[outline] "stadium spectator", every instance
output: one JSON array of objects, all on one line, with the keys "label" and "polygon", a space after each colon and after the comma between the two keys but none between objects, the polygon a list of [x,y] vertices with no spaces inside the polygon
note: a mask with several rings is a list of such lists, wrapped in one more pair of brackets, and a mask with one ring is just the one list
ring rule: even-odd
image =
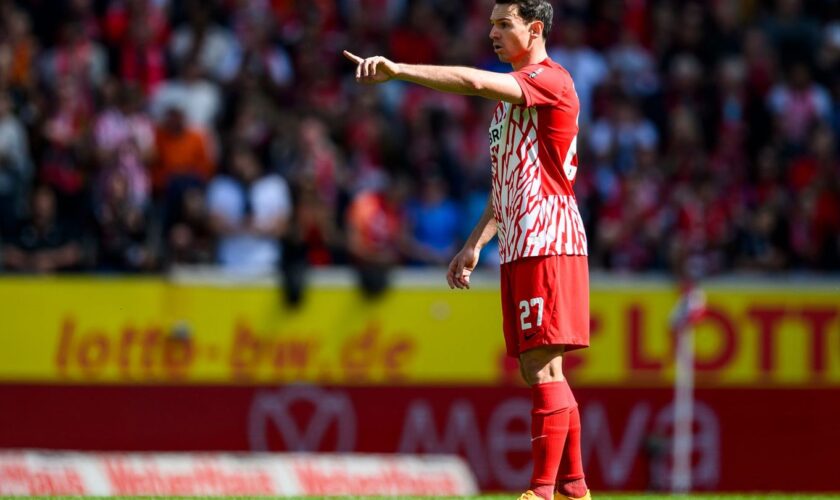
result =
[{"label": "stadium spectator", "polygon": [[610,69],[619,80],[621,88],[626,94],[638,98],[644,98],[649,97],[659,90],[659,78],[656,71],[654,55],[640,42],[637,33],[625,27],[619,40],[606,54],[607,61]]},{"label": "stadium spectator", "polygon": [[419,264],[445,265],[461,243],[460,236],[462,213],[458,205],[449,195],[448,185],[442,177],[433,174],[420,179],[419,195],[410,199],[406,207],[406,221],[411,233],[410,263]]},{"label": "stadium spectator", "polygon": [[[398,24],[400,19],[404,19],[408,6],[408,0],[345,0],[345,13],[351,33],[363,39],[369,39],[378,37],[391,31],[394,26]],[[373,16],[367,15],[371,12],[376,12],[380,15]]]},{"label": "stadium spectator", "polygon": [[150,103],[152,114],[156,119],[161,120],[164,116],[166,111],[175,107],[181,109],[190,127],[194,127],[206,133],[212,132],[214,123],[221,111],[222,102],[218,85],[201,77],[201,68],[197,61],[191,60],[183,62],[180,68],[180,73],[177,78],[164,80],[156,89],[152,95]]},{"label": "stadium spectator", "polygon": [[197,0],[191,0],[186,3],[188,22],[175,29],[169,42],[169,51],[175,67],[181,67],[190,62],[195,61],[205,77],[219,80],[223,78],[221,62],[227,59],[232,51],[236,50],[237,40],[229,30],[213,22],[214,6]]},{"label": "stadium spectator", "polygon": [[202,184],[208,181],[214,172],[215,168],[206,138],[202,132],[188,125],[183,111],[178,107],[171,107],[164,112],[163,119],[156,131],[156,143],[157,159],[152,170],[152,179],[155,190],[159,192],[176,188],[181,184]]},{"label": "stadium spectator", "polygon": [[59,218],[55,191],[47,185],[39,185],[33,189],[29,210],[29,217],[21,221],[12,238],[3,246],[1,254],[4,268],[13,271],[36,273],[47,273],[78,269],[82,264],[83,250],[79,235],[70,224]]},{"label": "stadium spectator", "polygon": [[286,129],[282,112],[272,104],[271,98],[263,94],[255,93],[243,97],[235,107],[234,118],[226,140],[236,143],[246,144],[262,158],[271,159],[271,165],[282,169],[289,168],[297,151],[297,145],[285,143],[281,145],[282,141],[294,137],[296,124],[293,120]]},{"label": "stadium spectator", "polygon": [[711,33],[706,35],[707,43],[712,44],[711,53],[714,60],[720,60],[738,56],[742,51],[743,44],[740,29],[742,25],[741,10],[738,2],[717,1],[710,7],[712,20],[710,28]]},{"label": "stadium spectator", "polygon": [[654,149],[658,147],[659,135],[653,124],[642,115],[637,105],[632,99],[619,95],[613,98],[608,116],[600,119],[591,127],[589,137],[589,145],[596,158],[603,160],[607,159],[612,167],[623,174],[633,168],[637,149]]},{"label": "stadium spectator", "polygon": [[403,261],[406,251],[406,234],[404,204],[409,195],[408,180],[404,177],[391,178],[383,175],[380,185],[371,187],[356,194],[347,210],[347,244],[348,252],[357,271],[361,288],[368,297],[375,298],[381,295],[389,287],[389,276],[392,269]]},{"label": "stadium spectator", "polygon": [[338,214],[340,205],[346,197],[346,180],[347,172],[343,168],[337,145],[331,139],[325,123],[314,117],[303,119],[298,128],[296,137],[284,130],[284,135],[294,138],[299,150],[288,166],[287,172],[295,192],[295,202],[294,221],[290,237],[302,246],[302,252],[306,254],[306,261],[313,265],[327,265],[343,259],[344,236],[339,226]]},{"label": "stadium spectator", "polygon": [[[276,171],[307,192],[293,203],[302,210],[290,220],[289,236],[305,234],[302,253],[310,264],[342,263],[351,194],[377,186],[385,172],[409,172],[408,191],[420,192],[420,180],[438,171],[467,214],[489,166],[486,122],[494,108],[464,96],[444,96],[397,83],[375,88],[350,85],[339,49],[344,46],[403,59],[504,70],[487,45],[487,11],[479,1],[445,2],[436,0],[254,1],[61,0],[32,2],[0,1],[0,96],[7,96],[10,112],[0,117],[0,224],[11,237],[35,182],[53,186],[61,214],[96,233],[96,214],[109,178],[118,171],[147,218],[149,251],[167,261],[205,262],[217,243],[201,208],[205,183],[213,177],[219,144],[246,143],[267,171]],[[836,8],[824,2],[785,0],[774,2],[567,2],[555,18],[557,35],[549,39],[550,54],[569,69],[584,105],[578,149],[583,168],[576,187],[594,266],[631,271],[677,271],[670,235],[681,234],[678,216],[704,206],[708,190],[720,190],[714,201],[727,216],[720,233],[691,252],[715,254],[710,269],[728,272],[785,269],[810,272],[836,268],[840,260],[834,219],[838,154],[840,135],[840,22]],[[718,214],[692,216],[687,227],[709,227]],[[186,119],[168,120],[166,111],[174,105],[186,110]],[[653,192],[659,198],[656,211],[646,204]],[[83,259],[80,265],[98,268],[100,263]],[[100,245],[92,233],[91,250]],[[196,239],[184,237],[188,226]]]},{"label": "stadium spectator", "polygon": [[151,194],[151,182],[149,177],[148,166],[155,154],[155,134],[153,122],[142,110],[142,95],[138,86],[133,84],[121,85],[111,79],[103,88],[104,108],[96,118],[92,131],[99,170],[94,191],[102,192],[108,178],[115,172],[119,172],[127,184],[128,192],[132,202],[139,207],[145,207]]},{"label": "stadium spectator", "polygon": [[258,4],[260,2],[240,2],[239,21],[237,34],[240,44],[232,45],[221,62],[218,74],[225,83],[243,85],[256,85],[268,92],[279,91],[293,83],[294,69],[289,53],[281,46],[272,42],[271,32],[273,28],[272,17],[265,17],[267,13],[256,10],[249,3]]},{"label": "stadium spectator", "polygon": [[810,61],[818,48],[820,32],[817,21],[804,10],[804,6],[802,0],[780,0],[775,3],[775,15],[767,16],[763,24],[763,28],[774,47],[783,66],[787,66],[804,61]]},{"label": "stadium spectator", "polygon": [[167,233],[167,252],[165,259],[168,264],[210,264],[215,262],[215,236],[210,223],[205,191],[199,187],[191,187],[185,190],[181,198],[181,204],[176,210]]},{"label": "stadium spectator", "polygon": [[103,83],[107,74],[107,60],[105,51],[101,45],[86,35],[85,26],[74,20],[69,20],[61,27],[60,36],[60,42],[54,47],[48,50],[42,55],[40,63],[42,80],[50,83],[59,81],[74,80],[79,87],[82,96],[89,96],[95,88]]},{"label": "stadium spectator", "polygon": [[155,257],[148,245],[148,235],[149,221],[144,205],[138,202],[131,192],[128,178],[124,171],[113,169],[104,178],[102,192],[95,200],[94,213],[96,224],[95,232],[97,245],[96,262],[98,271],[134,272],[153,269],[155,262]]},{"label": "stadium spectator", "polygon": [[4,88],[9,87],[17,92],[30,92],[35,84],[35,62],[39,47],[38,42],[31,32],[30,20],[25,12],[14,9],[9,4],[5,6],[7,11],[3,13],[5,21],[2,26],[4,33],[0,39],[0,79]]},{"label": "stadium spectator", "polygon": [[811,70],[807,64],[801,61],[796,61],[789,67],[786,81],[778,84],[772,88],[768,97],[768,107],[773,114],[780,137],[791,148],[802,148],[805,144],[809,131],[817,123],[828,119],[831,111],[831,97],[825,88],[812,80]]},{"label": "stadium spectator", "polygon": [[790,254],[788,220],[784,215],[775,210],[769,205],[762,205],[755,211],[747,215],[748,219],[745,223],[737,226],[734,245],[736,246],[736,265],[741,269],[757,271],[779,271],[784,269],[789,265],[788,258]]},{"label": "stadium spectator", "polygon": [[[303,178],[310,179],[315,189],[318,202],[322,204],[329,209],[336,209],[339,201],[340,192],[345,188],[344,184],[346,173],[342,168],[338,148],[329,136],[329,132],[324,123],[316,118],[307,118],[300,123],[298,139],[300,154],[293,173],[296,178]],[[354,138],[356,143],[365,141],[361,135]]]},{"label": "stadium spectator", "polygon": [[832,89],[833,105],[830,122],[830,126],[833,128],[834,134],[838,141],[840,141],[840,74],[838,74],[833,77]]},{"label": "stadium spectator", "polygon": [[305,293],[307,272],[310,266],[321,266],[345,263],[345,238],[338,226],[334,207],[322,201],[314,177],[305,175],[292,179],[292,190],[293,208],[288,230],[283,241],[282,278],[285,303],[293,307],[301,304]]},{"label": "stadium spectator", "polygon": [[298,178],[294,184],[294,204],[293,219],[287,239],[299,247],[298,252],[304,254],[303,259],[306,263],[316,266],[321,266],[334,264],[343,260],[343,247],[345,242],[337,223],[335,207],[324,200],[318,188],[315,178],[308,176],[303,176]]},{"label": "stadium spectator", "polygon": [[12,100],[7,93],[0,92],[0,240],[4,236],[8,236],[13,229],[15,222],[22,214],[33,172],[26,129],[14,113]]},{"label": "stadium spectator", "polygon": [[70,214],[78,223],[85,219],[86,197],[89,186],[91,151],[87,135],[92,116],[92,100],[83,95],[83,88],[75,78],[67,76],[57,83],[55,103],[52,114],[48,116],[43,125],[41,136],[45,142],[41,156],[38,178],[55,189],[62,212]]},{"label": "stadium spectator", "polygon": [[395,59],[417,64],[429,64],[439,60],[440,54],[443,50],[441,43],[444,39],[444,27],[441,19],[436,13],[432,4],[421,2],[415,2],[409,5],[408,20],[406,26],[398,26],[391,32],[389,41],[390,51]]},{"label": "stadium spectator", "polygon": [[169,28],[166,14],[157,3],[145,0],[112,1],[106,16],[106,32],[119,54],[119,76],[122,81],[139,84],[146,95],[151,95],[159,84],[166,78],[166,58],[164,42],[168,35]]},{"label": "stadium spectator", "polygon": [[792,239],[795,243],[794,250],[795,257],[810,267],[826,269],[840,269],[840,264],[836,257],[840,252],[839,242],[840,228],[840,159],[838,159],[836,141],[829,128],[824,126],[817,129],[812,136],[809,153],[801,157],[789,167],[787,183],[795,189],[797,203],[792,212],[794,220],[792,224],[795,229]]},{"label": "stadium spectator", "polygon": [[595,235],[597,253],[591,257],[593,261],[608,269],[635,272],[645,269],[651,270],[664,268],[664,258],[662,254],[662,248],[668,228],[668,215],[667,205],[663,205],[662,200],[666,195],[662,173],[662,165],[658,164],[655,149],[641,149],[635,152],[637,167],[625,176],[610,181],[610,186],[603,191],[604,199],[597,215],[598,223]]},{"label": "stadium spectator", "polygon": [[287,230],[292,207],[292,202],[286,181],[279,175],[267,172],[254,153],[245,146],[235,146],[230,154],[230,175],[224,174],[215,177],[207,188],[207,200],[212,228],[218,238],[218,261],[225,270],[252,275],[276,273],[282,257],[281,239]]},{"label": "stadium spectator", "polygon": [[603,54],[594,50],[585,43],[586,26],[584,20],[574,15],[563,18],[558,30],[563,36],[562,44],[549,48],[549,57],[568,70],[570,74],[574,76],[575,86],[581,103],[580,122],[584,127],[589,124],[592,114],[593,95],[596,88],[606,80],[609,74],[609,68]]}]

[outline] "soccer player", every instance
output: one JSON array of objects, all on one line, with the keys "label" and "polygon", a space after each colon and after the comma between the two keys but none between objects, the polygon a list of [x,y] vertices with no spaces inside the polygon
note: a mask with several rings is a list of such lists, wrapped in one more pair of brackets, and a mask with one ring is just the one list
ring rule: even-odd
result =
[{"label": "soccer player", "polygon": [[580,421],[577,404],[561,370],[564,352],[589,345],[589,294],[586,238],[572,188],[576,177],[579,103],[570,73],[547,57],[545,43],[554,12],[548,0],[497,0],[490,17],[490,38],[499,60],[512,64],[513,72],[504,74],[463,67],[400,64],[380,56],[361,58],[345,50],[344,55],[356,64],[356,80],[363,83],[378,83],[396,79],[417,83],[440,91],[478,96],[499,101],[489,129],[492,166],[492,192],[485,211],[462,249],[451,261],[446,278],[451,288],[470,288],[470,275],[477,264],[482,247],[498,233],[501,268],[503,327],[508,355],[518,358],[522,375],[531,388],[533,400],[531,433],[534,466],[529,490],[520,496],[520,500],[590,498],[582,468],[580,446]]}]

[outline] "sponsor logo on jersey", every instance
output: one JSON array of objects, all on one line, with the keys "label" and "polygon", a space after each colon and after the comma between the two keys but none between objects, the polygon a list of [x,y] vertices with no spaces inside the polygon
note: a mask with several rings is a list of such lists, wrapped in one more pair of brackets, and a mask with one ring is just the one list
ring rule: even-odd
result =
[{"label": "sponsor logo on jersey", "polygon": [[498,146],[502,140],[502,136],[503,122],[494,123],[489,130],[489,138],[491,147]]}]

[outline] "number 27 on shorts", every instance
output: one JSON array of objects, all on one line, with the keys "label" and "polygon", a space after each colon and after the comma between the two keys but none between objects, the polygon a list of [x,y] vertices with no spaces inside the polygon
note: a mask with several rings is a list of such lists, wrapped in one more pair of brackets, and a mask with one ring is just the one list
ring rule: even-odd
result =
[{"label": "number 27 on shorts", "polygon": [[534,326],[531,321],[532,317],[536,315],[535,321],[536,323],[536,327],[541,327],[543,317],[544,301],[542,297],[535,297],[528,300],[523,300],[519,302],[520,316],[520,325],[522,331],[529,330]]}]

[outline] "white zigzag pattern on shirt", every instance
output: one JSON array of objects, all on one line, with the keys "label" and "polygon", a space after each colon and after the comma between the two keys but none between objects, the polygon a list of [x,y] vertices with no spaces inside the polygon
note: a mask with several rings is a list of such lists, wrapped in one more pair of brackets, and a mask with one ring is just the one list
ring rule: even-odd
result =
[{"label": "white zigzag pattern on shirt", "polygon": [[491,147],[494,210],[497,218],[500,256],[503,263],[526,257],[550,255],[587,255],[586,237],[577,205],[573,195],[543,195],[537,131],[537,110],[501,103],[496,108],[492,127],[496,126],[503,120],[509,120],[503,143]]}]

